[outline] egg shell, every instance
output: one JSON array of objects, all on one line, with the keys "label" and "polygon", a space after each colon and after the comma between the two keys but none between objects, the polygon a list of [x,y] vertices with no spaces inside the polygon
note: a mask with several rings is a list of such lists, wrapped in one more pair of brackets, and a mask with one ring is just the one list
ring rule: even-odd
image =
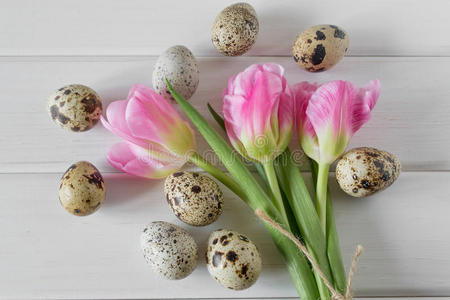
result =
[{"label": "egg shell", "polygon": [[216,182],[207,176],[198,173],[184,172],[177,172],[167,177],[165,181],[164,190],[166,195],[166,199],[173,213],[182,221],[188,224],[196,226],[204,226],[212,223],[218,219],[222,212],[223,206],[223,194],[220,188]]},{"label": "egg shell", "polygon": [[255,10],[250,4],[244,3],[237,3],[227,7],[219,13],[214,22],[211,33],[212,35],[211,39],[213,44],[218,51],[227,56],[235,56],[242,55],[250,49],[256,41],[259,29],[259,22]]},{"label": "egg shell", "polygon": [[336,169],[336,178],[342,190],[348,194],[355,197],[364,197],[380,191],[391,185],[398,177],[401,171],[401,165],[398,159],[393,155],[388,152],[368,147],[362,147],[353,149],[344,154],[337,164]]},{"label": "egg shell", "polygon": [[194,56],[190,50],[184,46],[179,45],[171,47],[161,54],[155,64],[153,71],[152,80],[153,88],[166,99],[171,100],[175,100],[166,86],[166,79],[170,82],[176,91],[187,100],[190,99],[197,89],[199,82],[199,70],[197,62]]},{"label": "egg shell", "polygon": [[178,280],[186,277],[193,272],[197,265],[198,255],[198,247],[192,236],[186,231],[180,227],[163,221],[158,221],[148,224],[143,230],[141,236],[141,245],[144,256],[147,262],[152,268],[157,273],[164,278],[171,280]]},{"label": "egg shell", "polygon": [[95,91],[86,86],[78,84],[73,84],[62,87],[49,96],[47,100],[47,109],[52,120],[63,128],[75,132],[81,132],[86,131],[94,127],[99,120],[102,114],[102,103],[101,99]]},{"label": "egg shell", "polygon": [[261,272],[262,266],[261,258],[258,250],[254,243],[247,238],[246,236],[231,230],[220,229],[211,233],[208,240],[206,256],[207,269],[212,277],[221,285],[230,289],[237,290],[246,289],[255,283]]},{"label": "egg shell", "polygon": [[85,216],[91,214],[97,210],[104,201],[106,193],[103,177],[96,167],[87,161],[81,161],[71,165],[61,178],[58,192],[61,205],[70,213],[77,216]]},{"label": "egg shell", "polygon": [[349,35],[344,30],[337,26],[333,25],[318,25],[309,28],[301,33],[296,39],[293,46],[292,53],[294,59],[300,67],[310,72],[317,72],[327,70],[331,68],[339,62],[344,56],[349,46]]}]

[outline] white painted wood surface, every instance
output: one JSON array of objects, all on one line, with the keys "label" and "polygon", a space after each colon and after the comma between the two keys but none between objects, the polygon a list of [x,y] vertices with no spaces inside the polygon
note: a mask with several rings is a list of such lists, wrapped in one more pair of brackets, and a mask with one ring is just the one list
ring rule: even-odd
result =
[{"label": "white painted wood surface", "polygon": [[[261,297],[295,297],[295,292],[281,258],[263,226],[244,203],[224,188],[226,201],[223,214],[216,223],[202,228],[196,228],[183,224],[171,213],[162,191],[162,182],[137,179],[121,174],[106,174],[107,199],[103,207],[94,215],[82,219],[66,213],[59,205],[56,194],[60,174],[30,174],[0,174],[0,234],[1,238],[0,259],[0,294],[4,299],[37,297],[48,299],[58,298],[73,299],[146,298]],[[335,201],[335,212],[346,266],[350,260],[357,243],[361,243],[366,249],[360,262],[355,280],[355,289],[358,296],[435,296],[450,295],[449,279],[450,275],[450,229],[448,217],[450,190],[450,173],[420,172],[409,172],[401,175],[397,183],[385,192],[366,199],[354,199],[339,191],[334,179],[330,179],[331,192]],[[232,291],[217,285],[207,272],[203,256],[208,233],[219,228],[230,228],[247,234],[260,248],[264,266],[261,277],[253,287],[241,292]],[[192,275],[181,281],[167,281],[159,279],[145,263],[139,244],[140,231],[145,224],[156,220],[165,220],[179,225],[191,232],[201,247],[199,265]]]},{"label": "white painted wood surface", "polygon": [[[201,1],[197,0],[189,1],[168,0],[160,1],[135,0],[129,1],[89,0],[75,0],[1,0],[0,8],[0,55],[158,55],[170,45],[183,44],[192,49],[197,56],[218,56],[210,41],[210,29],[217,14],[225,7],[234,2],[229,0]],[[450,27],[448,20],[448,1],[444,0],[419,1],[415,0],[346,0],[338,1],[330,0],[310,1],[288,0],[278,1],[248,0],[256,9],[260,23],[260,32],[258,40],[248,55],[290,55],[290,49],[296,36],[306,28],[318,24],[328,23],[340,25],[349,32],[351,39],[350,55],[450,55],[450,42],[447,37]]]},{"label": "white painted wood surface", "polygon": [[[208,101],[220,109],[220,95],[228,77],[250,64],[271,61],[284,65],[290,83],[306,80],[322,82],[335,79],[351,80],[359,84],[378,77],[382,83],[382,93],[371,120],[353,139],[350,146],[373,146],[398,154],[405,171],[394,185],[382,193],[366,199],[351,199],[339,191],[334,180],[329,179],[345,261],[347,265],[357,243],[365,246],[355,284],[356,296],[361,297],[411,297],[422,300],[450,297],[450,220],[447,216],[450,208],[450,117],[449,86],[450,70],[449,1],[389,0],[251,1],[259,15],[260,34],[255,46],[243,58],[222,58],[210,44],[210,27],[217,13],[233,1],[159,1],[1,0],[0,6],[0,299],[225,299],[294,299],[295,293],[280,257],[263,227],[237,198],[227,191],[225,212],[218,222],[205,228],[194,228],[180,223],[171,213],[163,198],[161,182],[143,180],[120,174],[106,163],[104,156],[108,147],[118,140],[99,125],[88,133],[74,134],[58,129],[45,112],[45,98],[55,89],[67,83],[83,83],[97,90],[106,104],[125,97],[130,86],[135,83],[151,84],[152,67],[159,52],[175,44],[185,44],[197,55],[201,72],[200,85],[191,102],[211,120],[204,106]],[[183,226],[194,235],[203,250],[209,232],[222,226],[246,232],[257,243],[263,255],[264,270],[256,285],[244,292],[233,292],[220,287],[209,276],[202,260],[193,275],[177,283],[159,280],[144,263],[139,246],[140,229],[147,223],[155,220],[167,220]],[[299,69],[290,57],[290,47],[297,34],[309,26],[321,23],[334,23],[342,26],[350,33],[351,45],[347,57],[332,70],[318,74],[309,74]],[[71,163],[80,160],[89,160],[99,167],[106,179],[108,197],[104,206],[94,215],[84,218],[72,217],[59,206],[56,190],[60,176]],[[198,142],[201,153],[209,149],[200,137]]]}]

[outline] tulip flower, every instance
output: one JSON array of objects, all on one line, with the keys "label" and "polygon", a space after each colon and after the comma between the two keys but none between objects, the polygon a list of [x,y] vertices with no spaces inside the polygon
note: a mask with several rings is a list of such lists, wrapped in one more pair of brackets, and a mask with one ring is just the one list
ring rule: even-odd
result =
[{"label": "tulip flower", "polygon": [[223,113],[228,136],[233,146],[241,155],[250,160],[263,163],[271,160],[283,152],[289,143],[292,132],[294,117],[294,99],[293,94],[284,77],[284,69],[280,65],[268,63],[263,65],[254,64],[237,75],[230,78],[223,95]]},{"label": "tulip flower", "polygon": [[194,134],[188,123],[183,120],[169,102],[153,90],[142,85],[133,85],[126,100],[115,101],[109,105],[106,112],[107,121],[102,116],[101,120],[104,126],[113,133],[125,140],[112,146],[107,155],[108,162],[116,168],[130,174],[153,179],[162,178],[180,169],[195,151],[195,141]]},{"label": "tulip flower", "polygon": [[226,130],[231,143],[236,150],[244,157],[252,161],[260,162],[263,166],[270,184],[275,202],[280,212],[284,212],[282,201],[273,165],[273,160],[286,149],[291,137],[294,120],[294,99],[293,94],[284,76],[284,68],[277,64],[269,63],[262,65],[255,64],[250,66],[242,72],[230,78],[223,95],[223,112]]},{"label": "tulip flower", "polygon": [[294,86],[296,106],[296,123],[300,141],[305,154],[317,162],[319,166],[316,194],[317,210],[324,229],[326,224],[326,196],[328,172],[330,164],[343,154],[350,139],[359,128],[370,119],[370,114],[378,98],[380,90],[380,84],[378,80],[373,80],[365,88],[359,88],[350,82],[344,81],[331,81],[320,86],[306,82],[300,82]]}]

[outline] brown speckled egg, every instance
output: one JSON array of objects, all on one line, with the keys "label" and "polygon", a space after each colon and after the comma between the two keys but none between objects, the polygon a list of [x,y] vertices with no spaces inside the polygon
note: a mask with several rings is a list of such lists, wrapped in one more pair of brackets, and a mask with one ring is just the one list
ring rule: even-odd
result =
[{"label": "brown speckled egg", "polygon": [[398,177],[401,171],[401,165],[398,159],[393,155],[387,152],[368,147],[362,147],[353,149],[344,154],[337,164],[336,169],[336,178],[342,190],[348,194],[355,197],[364,197],[385,189],[393,183]]},{"label": "brown speckled egg", "polygon": [[60,202],[65,209],[72,214],[79,216],[85,216],[91,214],[97,210],[103,202],[106,194],[104,181],[102,176],[96,167],[90,163],[85,161],[80,161],[70,166],[61,178],[59,188],[59,198]]},{"label": "brown speckled egg", "polygon": [[237,290],[243,290],[255,283],[260,274],[262,267],[262,261],[258,250],[253,242],[249,240],[246,236],[231,230],[220,229],[211,233],[208,240],[206,256],[207,269],[212,277],[221,285],[230,289]]},{"label": "brown speckled egg", "polygon": [[166,86],[166,79],[170,82],[173,88],[182,96],[187,100],[191,98],[197,89],[199,82],[199,69],[196,59],[190,50],[184,46],[180,45],[177,45],[169,48],[161,54],[156,62],[153,70],[152,81],[153,87],[160,95],[169,100],[175,100]]},{"label": "brown speckled egg", "polygon": [[216,182],[207,176],[198,173],[184,172],[177,172],[167,177],[165,181],[164,189],[167,201],[174,214],[182,221],[188,224],[196,226],[204,226],[212,223],[218,219],[222,212],[223,202],[223,194]]},{"label": "brown speckled egg", "polygon": [[292,53],[294,59],[300,67],[310,72],[317,72],[327,70],[331,68],[339,62],[344,57],[349,45],[349,36],[344,30],[337,26],[333,25],[316,25],[302,32],[296,39],[293,46]]},{"label": "brown speckled egg", "polygon": [[102,101],[96,92],[90,88],[86,86],[78,84],[73,84],[61,88],[48,97],[47,102],[47,108],[51,118],[63,128],[67,129],[74,132],[82,132],[91,129],[100,119],[102,112]]},{"label": "brown speckled egg", "polygon": [[141,245],[144,256],[147,262],[152,268],[157,273],[164,278],[171,280],[183,279],[193,272],[197,265],[198,255],[198,247],[192,236],[186,231],[180,227],[163,221],[157,221],[151,223],[144,228],[141,235]]},{"label": "brown speckled egg", "polygon": [[212,41],[216,49],[223,54],[229,56],[236,56],[244,54],[246,52],[252,47],[256,40],[258,34],[259,28],[258,18],[254,9],[250,4],[244,3],[237,3],[227,7],[219,13],[213,24],[212,31]]}]

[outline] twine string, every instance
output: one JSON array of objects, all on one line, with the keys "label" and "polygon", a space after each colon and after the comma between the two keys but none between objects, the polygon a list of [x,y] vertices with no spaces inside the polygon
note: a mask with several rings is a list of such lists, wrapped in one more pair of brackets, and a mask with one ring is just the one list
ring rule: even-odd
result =
[{"label": "twine string", "polygon": [[349,271],[345,296],[336,290],[334,288],[308,251],[306,247],[291,233],[285,229],[279,224],[273,220],[261,209],[256,209],[255,213],[258,217],[285,236],[295,243],[296,245],[302,252],[311,264],[314,269],[332,294],[332,300],[348,300],[352,299],[352,295],[351,291],[352,283],[356,268],[357,262],[363,250],[363,246],[358,245],[352,261],[351,267]]}]

